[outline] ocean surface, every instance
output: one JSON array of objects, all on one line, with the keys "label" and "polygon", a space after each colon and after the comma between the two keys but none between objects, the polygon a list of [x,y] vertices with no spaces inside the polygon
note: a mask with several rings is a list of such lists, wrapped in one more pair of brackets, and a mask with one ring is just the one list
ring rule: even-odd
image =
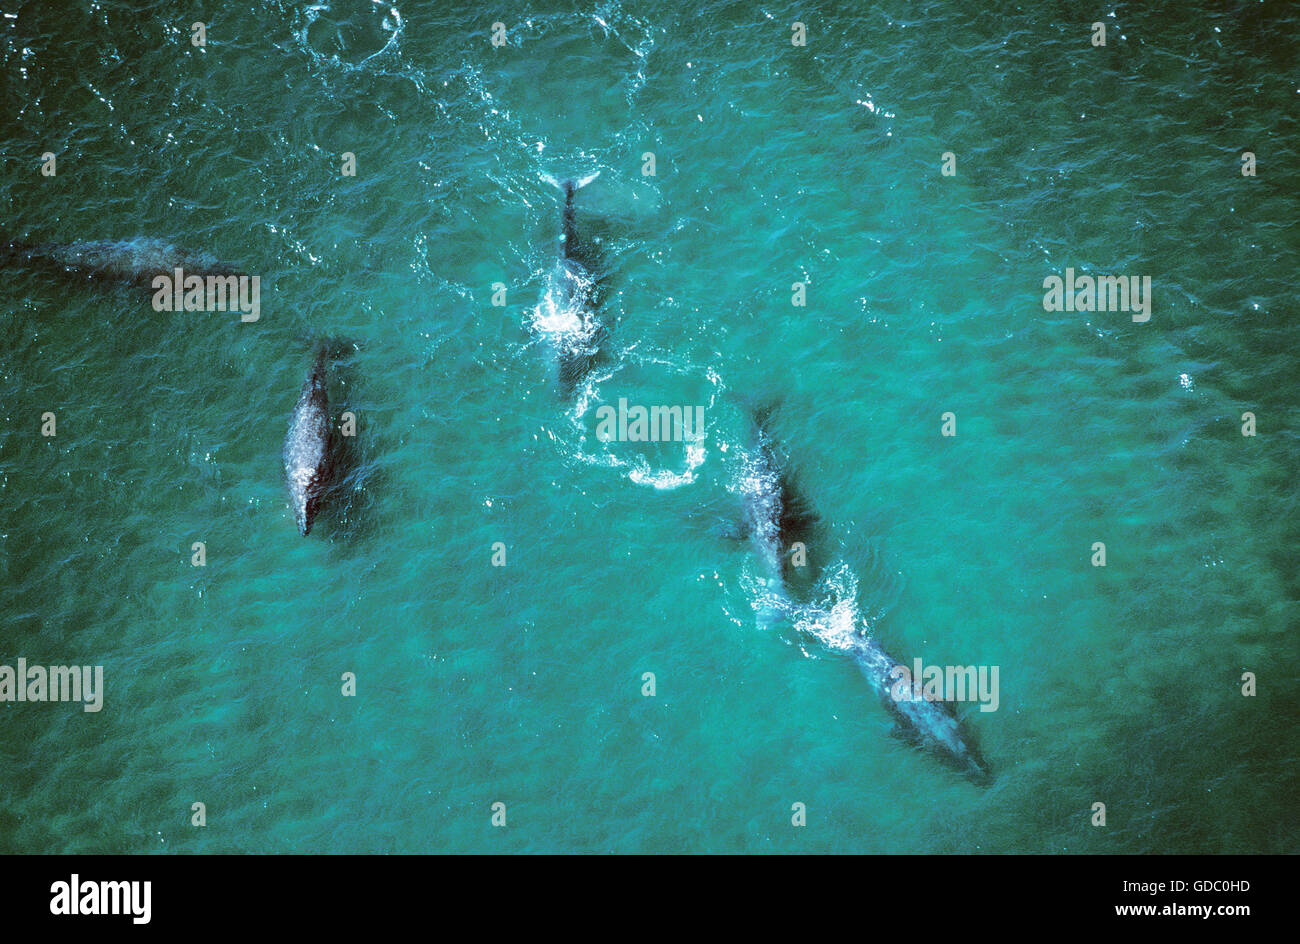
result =
[{"label": "ocean surface", "polygon": [[[474,4],[355,0],[216,4],[197,47],[194,4],[0,0],[0,238],[38,244],[150,237],[211,254],[261,278],[260,314],[154,311],[148,289],[7,265],[0,286],[0,664],[103,665],[104,705],[0,702],[0,852],[23,853],[445,852],[976,853],[1300,852],[1300,554],[1297,269],[1300,258],[1300,10],[1275,3],[1116,4],[887,2]],[[999,708],[958,707],[995,776],[981,787],[891,733],[892,719],[836,640],[867,633],[902,663],[999,667]],[[735,538],[736,479],[758,403],[818,523],[799,605],[774,612],[753,545]],[[331,376],[331,405],[357,419],[348,483],[302,539],[283,485],[280,447],[315,344],[340,338],[350,352]],[[544,330],[561,234],[561,180],[600,173],[574,196],[575,225],[598,272],[601,354],[571,396],[560,393]],[[1044,310],[1044,279],[1066,271],[1151,277],[1151,314]],[[596,413],[619,402],[704,407],[705,434],[685,442],[600,441]]]}]

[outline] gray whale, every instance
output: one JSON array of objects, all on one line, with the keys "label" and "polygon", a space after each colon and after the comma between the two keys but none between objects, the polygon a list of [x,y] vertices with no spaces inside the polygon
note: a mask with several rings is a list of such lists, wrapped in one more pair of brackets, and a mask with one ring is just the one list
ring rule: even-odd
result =
[{"label": "gray whale", "polygon": [[323,495],[329,483],[332,464],[332,439],[329,422],[329,406],[326,385],[326,377],[329,354],[322,345],[317,352],[292,414],[282,453],[285,477],[298,530],[301,536],[308,535],[320,507]]},{"label": "gray whale", "polygon": [[[742,465],[738,486],[743,508],[742,530],[747,533],[767,578],[769,590],[788,601],[789,551],[792,541],[805,540],[816,518],[789,482],[783,460],[767,428],[770,407],[752,412],[750,446]],[[857,637],[848,653],[882,703],[896,721],[896,732],[911,744],[935,754],[982,786],[992,780],[990,769],[948,702],[926,700],[918,694],[914,698],[894,700],[893,694],[898,680],[895,669],[901,665],[872,638]]]},{"label": "gray whale", "polygon": [[790,485],[784,463],[767,428],[767,421],[771,411],[771,407],[755,410],[751,415],[750,447],[744,456],[737,486],[742,506],[741,532],[749,537],[751,544],[761,563],[770,589],[780,595],[786,595],[790,566],[788,554],[792,542],[804,540],[816,518],[803,500]]},{"label": "gray whale", "polygon": [[896,699],[892,696],[900,678],[895,668],[903,668],[871,638],[862,638],[851,652],[852,658],[878,695],[882,704],[896,719],[898,734],[914,745],[939,756],[979,785],[987,785],[992,779],[991,769],[948,702],[926,700],[916,689],[910,689],[911,697]]},{"label": "gray whale", "polygon": [[563,191],[562,234],[558,261],[538,314],[537,327],[548,337],[552,347],[559,386],[563,396],[570,396],[592,368],[605,330],[595,316],[597,280],[592,270],[590,255],[580,240],[575,222],[574,194],[597,177],[598,173],[579,180],[548,180]]},{"label": "gray whale", "polygon": [[182,249],[164,240],[147,237],[137,237],[132,239],[33,244],[11,241],[0,246],[0,258],[9,264],[17,264],[84,278],[124,282],[148,287],[155,276],[162,274],[171,276],[178,267],[188,275],[238,275],[234,268],[221,262],[209,253]]}]

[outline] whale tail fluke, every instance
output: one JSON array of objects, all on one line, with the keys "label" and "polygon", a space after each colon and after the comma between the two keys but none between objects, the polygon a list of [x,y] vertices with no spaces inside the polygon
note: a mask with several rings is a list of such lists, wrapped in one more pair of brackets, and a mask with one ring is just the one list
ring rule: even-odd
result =
[{"label": "whale tail fluke", "polygon": [[563,190],[565,198],[562,220],[563,238],[562,254],[567,258],[580,259],[584,256],[580,247],[574,220],[575,214],[573,203],[574,194],[599,176],[600,170],[584,177],[559,179],[545,173],[541,175],[543,180]]},{"label": "whale tail fluke", "polygon": [[583,188],[599,177],[601,171],[597,170],[589,175],[578,178],[558,178],[545,172],[540,175],[542,180],[560,189],[565,195],[566,203],[570,202],[575,192]]}]

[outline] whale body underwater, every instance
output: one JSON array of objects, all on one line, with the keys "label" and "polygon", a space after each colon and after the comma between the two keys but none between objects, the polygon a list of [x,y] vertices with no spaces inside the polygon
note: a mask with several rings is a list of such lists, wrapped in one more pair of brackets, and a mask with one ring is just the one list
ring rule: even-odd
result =
[{"label": "whale body underwater", "polygon": [[165,240],[147,237],[117,240],[79,241],[68,243],[38,243],[10,242],[0,245],[0,257],[4,262],[87,279],[128,283],[148,288],[155,277],[162,274],[170,276],[178,268],[191,275],[239,275],[238,270],[206,252],[182,249]]},{"label": "whale body underwater", "polygon": [[[766,427],[768,411],[758,411],[752,418],[750,447],[741,467],[739,489],[743,512],[743,526],[766,575],[768,590],[788,600],[788,563],[786,552],[794,541],[805,540],[814,517],[788,481],[785,465]],[[896,733],[905,740],[940,757],[976,783],[985,786],[991,781],[991,770],[948,702],[925,699],[917,690],[908,688],[913,697],[894,699],[900,664],[872,638],[858,635],[847,652],[896,722]]]},{"label": "whale body underwater", "polygon": [[850,653],[861,672],[876,692],[882,704],[897,720],[896,731],[903,739],[938,755],[979,785],[986,785],[992,781],[991,769],[948,702],[924,698],[919,682],[909,686],[906,697],[894,698],[900,675],[906,670],[871,637],[858,639]]}]

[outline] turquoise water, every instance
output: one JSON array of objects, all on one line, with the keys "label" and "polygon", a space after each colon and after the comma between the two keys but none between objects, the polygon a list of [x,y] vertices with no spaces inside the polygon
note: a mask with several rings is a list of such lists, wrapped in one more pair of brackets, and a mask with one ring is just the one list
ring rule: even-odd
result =
[{"label": "turquoise water", "polygon": [[[203,50],[190,45],[191,4],[0,2],[4,235],[36,242],[153,236],[212,253],[262,277],[261,316],[155,312],[140,289],[6,270],[0,360],[0,664],[103,664],[105,707],[0,703],[0,850],[11,852],[1297,852],[1298,659],[1296,305],[1299,15],[1256,3],[1104,8],[1108,45],[1089,45],[1091,15],[1059,4],[544,4],[482,12],[477,5],[268,2],[212,13]],[[853,664],[814,634],[816,618],[762,619],[763,573],[750,546],[726,536],[750,403],[777,402],[771,423],[800,490],[819,514],[808,608],[875,637],[901,661],[1000,667],[1000,708],[965,718],[996,776],[982,789],[902,741]],[[281,482],[280,447],[316,338],[356,342],[333,382],[335,405],[359,417],[353,487],[300,539]],[[572,400],[561,397],[534,321],[555,263],[562,198],[545,179],[601,172],[576,198],[577,227],[600,261],[604,354]],[[1043,311],[1043,279],[1067,268],[1153,277],[1152,315]],[[595,411],[617,401],[704,406],[708,432],[698,444],[599,442]],[[791,46],[794,20],[808,24],[808,46]],[[1241,176],[1243,150],[1257,154],[1258,176]],[[791,283],[807,284],[807,307],[791,306]],[[1258,695],[1241,696],[1242,672],[1257,673]],[[206,542],[207,566],[190,565],[192,542]],[[57,153],[57,175],[39,174],[44,151]],[[1257,415],[1258,436],[1240,435],[1244,411]],[[792,803],[806,803],[807,826],[791,827]],[[492,827],[492,803],[506,803],[507,827]]]}]

